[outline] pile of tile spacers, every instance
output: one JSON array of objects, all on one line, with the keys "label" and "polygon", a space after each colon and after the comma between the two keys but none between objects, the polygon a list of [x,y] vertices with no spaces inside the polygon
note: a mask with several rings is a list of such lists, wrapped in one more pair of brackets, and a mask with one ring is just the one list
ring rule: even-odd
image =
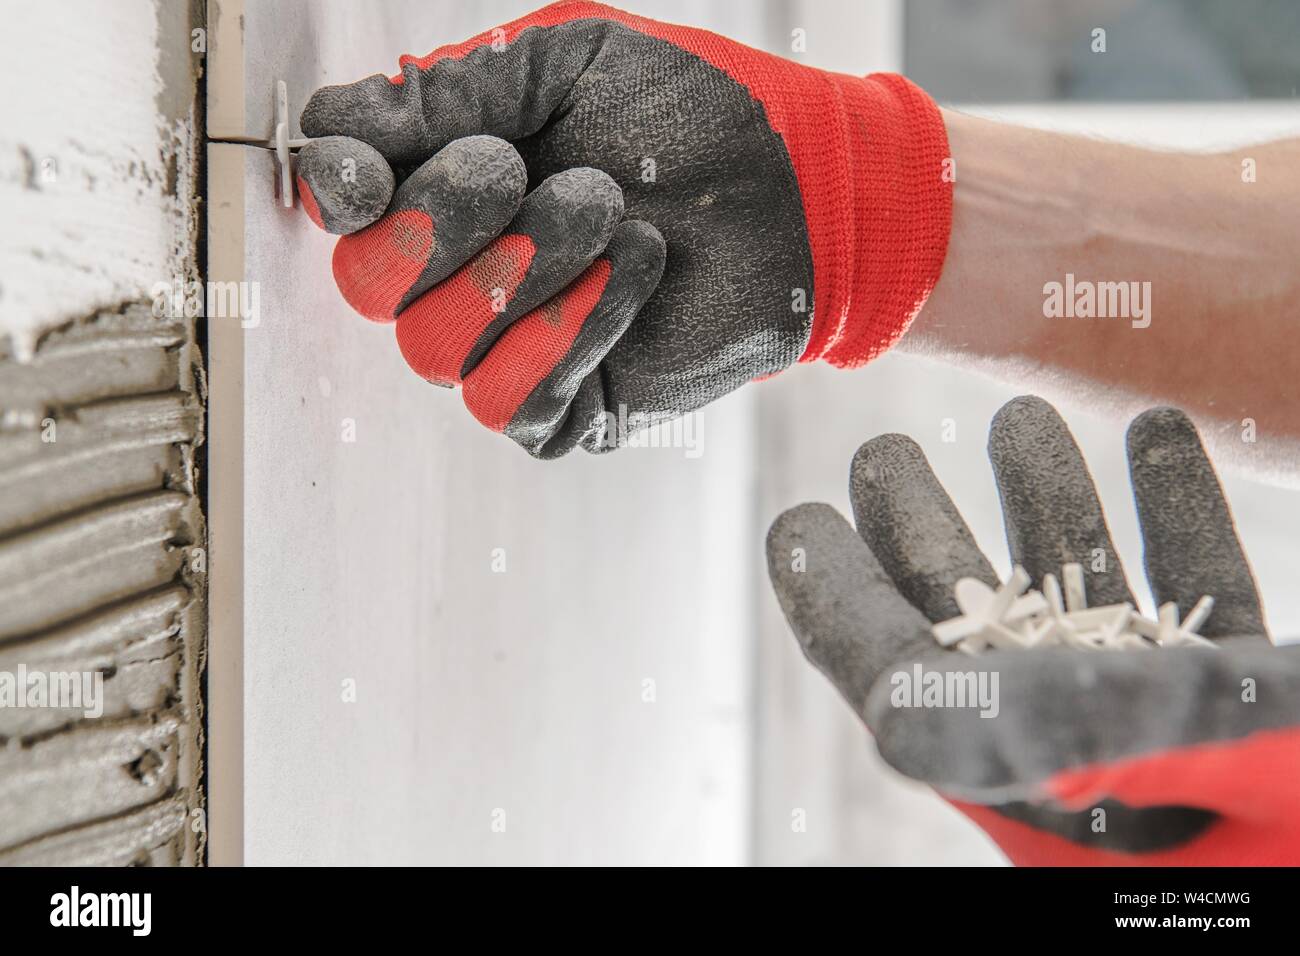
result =
[{"label": "pile of tile spacers", "polygon": [[1081,564],[1064,564],[1060,582],[1054,574],[1044,576],[1042,592],[1029,590],[1030,577],[1022,567],[1016,566],[1009,581],[995,590],[977,579],[963,577],[955,585],[954,596],[962,615],[934,625],[931,632],[940,645],[975,655],[991,649],[1026,649],[1048,647],[1065,647],[1083,650],[1125,650],[1216,645],[1195,633],[1213,610],[1214,598],[1204,595],[1180,622],[1177,605],[1171,601],[1160,606],[1155,622],[1139,614],[1130,603],[1091,608],[1086,605],[1085,580]]}]

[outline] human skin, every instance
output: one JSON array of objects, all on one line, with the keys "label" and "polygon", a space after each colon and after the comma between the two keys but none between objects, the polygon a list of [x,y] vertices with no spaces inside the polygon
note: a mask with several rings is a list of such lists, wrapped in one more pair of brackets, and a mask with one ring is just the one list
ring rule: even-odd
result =
[{"label": "human skin", "polygon": [[[955,173],[953,227],[943,272],[927,303],[898,347],[982,372],[1059,401],[1123,417],[1153,403],[1176,404],[1189,412],[1219,458],[1290,484],[1300,479],[1300,350],[1295,341],[1300,319],[1300,139],[1250,146],[1219,154],[1163,152],[998,123],[944,110]],[[1045,283],[1064,282],[1067,273],[1092,282],[1150,281],[1150,325],[1139,329],[1126,318],[1045,317]],[[1255,182],[1243,179],[1243,159],[1254,159]]]}]

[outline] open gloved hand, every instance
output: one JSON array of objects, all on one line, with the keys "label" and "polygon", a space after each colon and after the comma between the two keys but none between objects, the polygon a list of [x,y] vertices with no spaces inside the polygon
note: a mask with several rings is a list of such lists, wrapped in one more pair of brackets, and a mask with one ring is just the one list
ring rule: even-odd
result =
[{"label": "open gloved hand", "polygon": [[301,115],[302,131],[314,139],[299,154],[298,183],[304,209],[323,228],[343,235],[334,253],[334,276],[345,299],[367,319],[396,323],[397,343],[412,369],[430,382],[461,387],[472,414],[540,458],[619,446],[630,431],[694,410],[753,379],[770,375],[802,359],[857,366],[893,345],[926,299],[943,264],[951,218],[951,178],[943,175],[948,143],[939,111],[923,92],[896,74],[858,77],[817,70],[737,44],[707,31],[664,24],[590,2],[557,3],[465,42],[402,60],[402,73],[317,90]]},{"label": "open gloved hand", "polygon": [[[1190,421],[1177,409],[1155,408],[1138,417],[1127,432],[1131,477],[1143,535],[1147,578],[1157,603],[1175,602],[1184,616],[1203,594],[1216,601],[1200,632],[1217,646],[1122,651],[1055,648],[992,651],[974,657],[939,647],[930,625],[959,616],[953,588],[965,576],[996,586],[994,571],[914,442],[902,435],[883,435],[863,445],[852,462],[850,489],[857,531],[827,504],[802,504],[778,516],[767,537],[769,571],[777,597],[806,655],[832,682],[871,729],[883,759],[905,775],[928,783],[986,831],[1015,863],[1025,865],[1278,865],[1300,861],[1300,647],[1274,647],[1267,638],[1256,588],[1216,476]],[[1070,432],[1052,407],[1036,397],[1008,402],[991,424],[989,451],[1001,496],[1011,559],[1028,571],[1034,586],[1069,562],[1084,565],[1089,606],[1134,602],[1087,469]],[[919,666],[923,672],[984,674],[997,697],[992,707],[919,706],[892,691]]]}]

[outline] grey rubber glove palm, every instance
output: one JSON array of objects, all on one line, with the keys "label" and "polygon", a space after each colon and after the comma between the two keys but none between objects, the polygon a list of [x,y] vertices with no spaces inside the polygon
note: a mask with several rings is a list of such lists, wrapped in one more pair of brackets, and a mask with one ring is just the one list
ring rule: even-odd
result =
[{"label": "grey rubber glove palm", "polygon": [[[909,777],[930,783],[985,829],[1017,863],[1300,863],[1300,829],[1290,809],[1300,794],[1300,648],[1276,648],[1268,641],[1256,588],[1219,484],[1191,422],[1178,410],[1163,408],[1144,413],[1129,427],[1128,448],[1149,583],[1157,603],[1174,601],[1184,615],[1204,593],[1217,601],[1201,632],[1219,647],[1122,652],[1057,649],[991,652],[975,658],[941,649],[930,633],[932,623],[958,616],[953,587],[964,576],[997,586],[993,569],[913,441],[889,434],[865,443],[853,460],[850,486],[857,531],[827,504],[801,504],[778,517],[768,535],[769,572],[781,606],[807,657],[829,678],[871,729],[884,760]],[[1134,601],[1085,464],[1063,420],[1040,398],[1020,398],[1003,407],[993,422],[988,447],[1001,496],[1011,557],[1038,582],[1071,561],[1084,565],[1090,606]],[[892,675],[913,669],[917,661],[925,671],[997,673],[997,716],[982,717],[978,708],[900,708],[891,703]]]}]

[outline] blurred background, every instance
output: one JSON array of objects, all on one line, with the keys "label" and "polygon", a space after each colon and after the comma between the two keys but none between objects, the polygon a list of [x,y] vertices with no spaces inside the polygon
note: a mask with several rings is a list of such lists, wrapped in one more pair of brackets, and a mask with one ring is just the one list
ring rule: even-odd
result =
[{"label": "blurred background", "polygon": [[[938,99],[955,103],[1225,101],[1295,98],[1300,57],[1300,6],[1281,0],[1093,0],[1087,3],[1047,0],[912,0],[904,5],[902,41],[905,72]],[[1107,43],[1104,57],[1092,49],[1091,31],[1105,28]]]}]

